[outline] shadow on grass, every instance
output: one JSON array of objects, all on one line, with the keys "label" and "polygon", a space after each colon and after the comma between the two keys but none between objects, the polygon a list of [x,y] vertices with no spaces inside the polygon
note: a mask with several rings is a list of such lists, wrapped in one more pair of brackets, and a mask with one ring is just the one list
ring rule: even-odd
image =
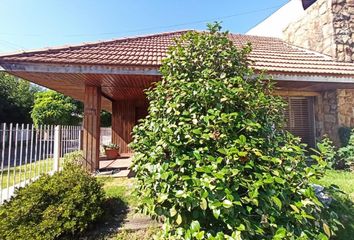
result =
[{"label": "shadow on grass", "polygon": [[344,229],[340,227],[338,231],[336,232],[336,236],[332,239],[345,240],[353,239],[354,233],[354,204],[348,196],[344,194],[336,194],[335,196],[335,200],[331,205],[332,210],[338,214],[340,222],[344,225]]},{"label": "shadow on grass", "polygon": [[116,234],[118,229],[124,224],[128,211],[128,205],[118,197],[112,197],[106,199],[103,205],[104,212],[100,219],[91,225],[86,231],[75,238],[78,239],[92,240],[94,239],[100,240],[106,239]]}]

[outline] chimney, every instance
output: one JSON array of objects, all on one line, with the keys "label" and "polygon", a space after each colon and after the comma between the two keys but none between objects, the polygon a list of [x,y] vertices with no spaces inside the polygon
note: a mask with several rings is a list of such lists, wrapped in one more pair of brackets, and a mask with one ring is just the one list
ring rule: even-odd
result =
[{"label": "chimney", "polygon": [[354,0],[302,0],[302,4],[305,10],[305,14],[298,20],[289,24],[283,31],[283,36],[284,40],[294,45],[316,51],[330,56],[337,61],[346,62],[354,62]]}]

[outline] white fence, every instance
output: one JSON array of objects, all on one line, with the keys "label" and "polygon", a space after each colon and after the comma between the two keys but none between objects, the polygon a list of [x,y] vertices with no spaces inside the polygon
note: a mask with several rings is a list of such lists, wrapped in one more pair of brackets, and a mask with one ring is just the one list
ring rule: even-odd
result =
[{"label": "white fence", "polygon": [[80,149],[81,141],[81,126],[62,126],[42,125],[37,127],[29,124],[10,124],[2,123],[0,131],[0,204],[11,197],[15,188],[23,186],[36,179],[42,174],[51,173],[58,171],[60,166],[59,159],[66,154]]},{"label": "white fence", "polygon": [[110,143],[111,142],[112,134],[112,129],[109,127],[101,127],[100,132],[100,145],[103,146],[101,145],[106,145]]}]

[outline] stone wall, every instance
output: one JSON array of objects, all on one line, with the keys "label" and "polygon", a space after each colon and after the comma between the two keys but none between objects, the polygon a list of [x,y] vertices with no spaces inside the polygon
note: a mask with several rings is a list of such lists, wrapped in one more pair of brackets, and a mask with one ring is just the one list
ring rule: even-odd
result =
[{"label": "stone wall", "polygon": [[283,36],[284,40],[296,46],[302,47],[308,49],[326,54],[331,56],[335,55],[335,50],[333,21],[334,17],[331,10],[331,6],[332,0],[317,0],[317,2],[310,6],[306,11],[306,13],[303,18],[300,19],[296,22],[291,23],[283,32],[284,34]]},{"label": "stone wall", "polygon": [[339,144],[338,129],[338,103],[337,92],[335,89],[330,91],[326,91],[321,93],[321,95],[315,97],[314,107],[315,111],[315,130],[316,128],[315,136],[317,140],[320,140],[324,135],[328,135],[332,140],[335,144]]},{"label": "stone wall", "polygon": [[354,127],[354,89],[342,89],[337,91],[338,112],[338,122],[339,126],[341,126]]},{"label": "stone wall", "polygon": [[334,36],[333,36],[335,44],[335,53],[334,57],[339,61],[352,62],[354,61],[354,50],[353,52],[354,46],[354,0],[332,0],[333,25],[334,32]]},{"label": "stone wall", "polygon": [[354,127],[354,89],[341,89],[339,90],[334,90],[322,92],[320,96],[315,97],[314,108],[315,106],[315,121],[316,131],[315,135],[316,139],[321,139],[324,134],[328,135],[338,146],[339,142],[338,129],[343,126],[348,127]]},{"label": "stone wall", "polygon": [[295,22],[291,23],[283,32],[283,36],[284,40],[292,44],[328,55],[339,61],[354,62],[354,0],[317,0],[317,2],[310,6],[306,11],[304,17]]}]

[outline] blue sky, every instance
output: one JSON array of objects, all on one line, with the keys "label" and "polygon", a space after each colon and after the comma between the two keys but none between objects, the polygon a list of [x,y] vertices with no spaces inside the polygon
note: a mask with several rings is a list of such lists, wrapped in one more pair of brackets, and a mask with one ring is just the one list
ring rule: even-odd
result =
[{"label": "blue sky", "polygon": [[224,29],[237,33],[243,33],[260,22],[287,2],[289,0],[252,0],[246,1],[234,0],[126,0],[9,0],[0,0],[0,53],[62,45],[67,45],[93,41],[145,34],[163,32],[184,29],[205,29],[206,23],[216,20],[222,21]]}]

